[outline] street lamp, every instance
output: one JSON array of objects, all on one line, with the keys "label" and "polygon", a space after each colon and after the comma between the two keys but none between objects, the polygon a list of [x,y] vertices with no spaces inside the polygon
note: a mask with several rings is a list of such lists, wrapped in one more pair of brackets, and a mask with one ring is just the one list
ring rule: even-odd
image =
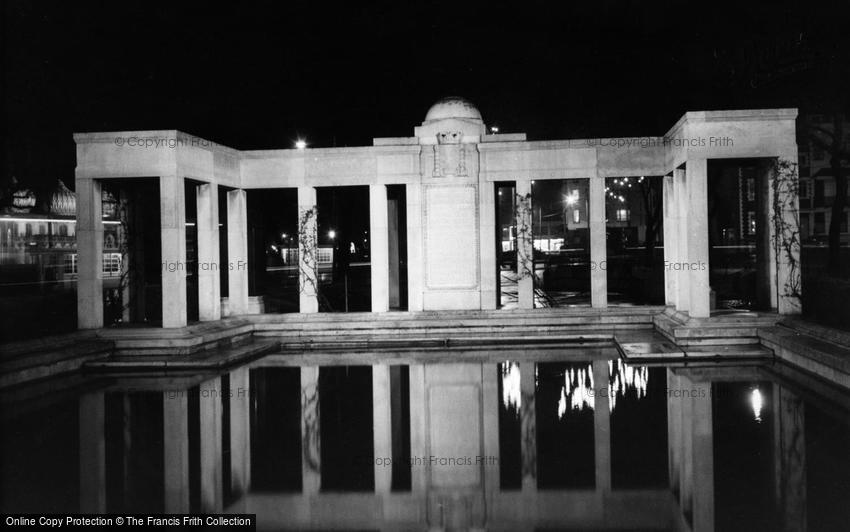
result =
[{"label": "street lamp", "polygon": [[295,148],[299,150],[302,150],[306,149],[307,145],[306,141],[302,139],[298,139],[295,143]]},{"label": "street lamp", "polygon": [[332,230],[332,229],[328,231],[328,237],[333,240],[334,239],[335,239],[336,234],[335,230]]}]

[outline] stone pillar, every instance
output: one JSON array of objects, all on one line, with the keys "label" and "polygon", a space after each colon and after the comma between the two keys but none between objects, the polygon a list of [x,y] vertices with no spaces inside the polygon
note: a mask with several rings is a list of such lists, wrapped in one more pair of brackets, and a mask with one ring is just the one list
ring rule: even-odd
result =
[{"label": "stone pillar", "polygon": [[251,397],[250,392],[250,370],[246,365],[231,372],[229,378],[231,395],[229,403],[230,413],[230,425],[231,483],[230,487],[232,495],[237,497],[248,492],[251,484],[250,420]]},{"label": "stone pillar", "polygon": [[163,422],[165,505],[163,510],[167,513],[189,513],[190,500],[188,428],[188,390],[180,390],[172,392],[168,391],[163,392]]},{"label": "stone pillar", "polygon": [[316,192],[315,188],[308,186],[300,186],[298,190],[298,240],[299,258],[298,262],[299,270],[299,305],[301,313],[318,313],[318,267],[317,258],[318,248]]},{"label": "stone pillar", "polygon": [[537,462],[535,392],[535,361],[520,362],[521,405],[520,410],[521,434],[521,456],[522,492],[537,492]]},{"label": "stone pillar", "polygon": [[99,181],[85,177],[77,177],[76,184],[77,212],[76,216],[77,266],[78,277],[77,288],[77,310],[78,328],[83,329],[103,328],[103,234],[102,211],[102,189]]},{"label": "stone pillar", "polygon": [[162,313],[162,323],[164,328],[183,327],[187,325],[187,286],[186,281],[187,269],[186,246],[185,205],[185,190],[183,177],[174,176],[161,176],[159,180],[160,200],[161,243]]},{"label": "stone pillar", "polygon": [[221,393],[222,389],[220,377],[216,377],[200,384],[199,410],[200,420],[200,507],[201,513],[221,513],[223,506],[222,466],[222,454]]},{"label": "stone pillar", "polygon": [[[674,176],[670,174],[663,177],[662,215],[664,240],[663,245],[664,264],[675,263],[678,253],[678,227],[677,223],[678,217],[674,186]],[[677,299],[677,270],[664,268],[665,290],[665,304],[669,306],[675,306]]]},{"label": "stone pillar", "polygon": [[688,273],[689,281],[689,317],[705,318],[710,316],[709,255],[708,234],[707,179],[707,159],[694,159],[686,162],[687,216],[687,262],[691,264],[691,268]]},{"label": "stone pillar", "polygon": [[423,311],[424,270],[422,217],[422,186],[419,182],[406,185],[407,219],[407,253],[408,311]]},{"label": "stone pillar", "polygon": [[400,284],[401,280],[400,271],[399,234],[399,201],[396,199],[388,200],[388,268],[389,283],[388,290],[388,306],[392,309],[397,309],[401,307],[400,290]]},{"label": "stone pillar", "polygon": [[596,488],[597,492],[606,493],[611,492],[611,441],[609,395],[609,389],[608,360],[594,360],[592,364],[594,387],[594,417],[595,431],[594,429]]},{"label": "stone pillar", "polygon": [[[687,261],[688,253],[688,207],[685,173],[684,168],[676,168],[673,173],[673,180],[674,202],[676,213],[674,220],[676,227],[676,254],[673,260],[680,264]],[[676,279],[676,311],[689,311],[689,292],[690,280],[689,273],[680,267],[675,270],[674,275]]]},{"label": "stone pillar", "polygon": [[714,532],[714,497],[713,422],[711,383],[705,382],[695,382],[691,388],[697,392],[689,399],[693,403],[690,421],[693,433],[692,439],[693,449],[692,456],[693,488],[693,532]]},{"label": "stone pillar", "polygon": [[245,190],[237,189],[227,192],[227,212],[228,282],[228,306],[230,316],[248,313],[248,254],[247,199]]},{"label": "stone pillar", "polygon": [[801,266],[800,259],[799,195],[797,157],[796,150],[784,154],[772,161],[773,167],[770,173],[769,196],[771,200],[767,207],[773,214],[769,230],[775,259],[775,277],[771,275],[771,292],[776,299],[776,306],[779,314],[800,314],[802,310]]},{"label": "stone pillar", "polygon": [[[426,457],[430,454],[427,443],[425,370],[424,365],[420,364],[410,364],[409,369],[410,421],[411,439],[411,458]],[[414,464],[411,471],[411,482],[412,492],[415,496],[422,497],[427,495],[428,469]]]},{"label": "stone pillar", "polygon": [[197,201],[198,294],[199,306],[199,321],[212,321],[221,319],[220,274],[220,268],[227,266],[220,264],[219,238],[218,193],[218,185],[207,183],[198,186],[196,195]]},{"label": "stone pillar", "polygon": [[495,186],[493,182],[481,181],[479,185],[479,219],[480,229],[479,233],[481,294],[481,310],[497,309],[499,302],[499,296],[497,286],[498,267],[495,238],[496,232],[496,219]]},{"label": "stone pillar", "polygon": [[302,411],[301,420],[302,450],[302,493],[306,496],[318,494],[321,486],[320,422],[320,412],[318,380],[319,376],[319,368],[315,366],[303,366],[301,370],[301,407]]},{"label": "stone pillar", "polygon": [[807,526],[806,458],[805,439],[805,411],[803,399],[780,385],[773,385],[773,398],[775,422],[774,427],[774,443],[776,460],[775,487],[776,506],[780,512],[780,521],[785,531],[805,531]]},{"label": "stone pillar", "polygon": [[605,193],[605,179],[601,177],[594,177],[589,180],[589,219],[591,274],[591,302],[593,308],[607,308],[607,253],[606,230]]},{"label": "stone pillar", "polygon": [[79,430],[80,500],[80,513],[106,513],[106,470],[105,447],[105,398],[103,392],[92,392],[81,396],[79,400]]},{"label": "stone pillar", "polygon": [[375,464],[374,469],[375,494],[389,494],[392,486],[392,470],[394,466],[389,466],[392,458],[392,420],[390,386],[390,367],[385,364],[377,364],[372,366],[373,418],[373,436]]},{"label": "stone pillar", "polygon": [[370,204],[369,208],[370,222],[370,259],[371,281],[371,306],[372,312],[387,312],[389,308],[389,262],[388,239],[388,221],[387,188],[382,184],[369,186]]},{"label": "stone pillar", "polygon": [[532,207],[532,189],[530,180],[516,180],[516,195],[517,252],[517,271],[518,307],[524,309],[534,309],[534,281]]}]

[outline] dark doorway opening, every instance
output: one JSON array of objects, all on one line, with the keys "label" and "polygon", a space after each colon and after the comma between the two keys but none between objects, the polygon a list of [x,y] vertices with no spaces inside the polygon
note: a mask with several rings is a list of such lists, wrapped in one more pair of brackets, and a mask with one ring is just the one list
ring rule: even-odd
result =
[{"label": "dark doorway opening", "polygon": [[388,211],[388,245],[389,267],[389,309],[394,310],[408,310],[407,244],[407,223],[406,200],[406,185],[387,185]]},{"label": "dark doorway opening", "polygon": [[318,249],[316,250],[319,282],[319,309],[323,312],[371,311],[371,274],[369,194],[369,186],[352,186],[348,187],[317,187],[318,229]]},{"label": "dark doorway opening", "polygon": [[516,308],[518,303],[516,237],[516,195],[514,182],[495,182],[496,218],[496,228],[495,239],[497,263],[496,277],[499,308]]},{"label": "dark doorway opening", "polygon": [[249,276],[248,280],[249,296],[262,298],[262,306],[265,313],[299,312],[297,218],[297,189],[291,189],[260,189],[247,191]]}]

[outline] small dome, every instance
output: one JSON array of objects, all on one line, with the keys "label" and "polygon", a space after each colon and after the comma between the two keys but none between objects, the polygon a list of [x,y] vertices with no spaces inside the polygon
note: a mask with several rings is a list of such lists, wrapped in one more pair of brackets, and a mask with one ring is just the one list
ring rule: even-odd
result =
[{"label": "small dome", "polygon": [[67,188],[61,180],[58,180],[57,187],[51,198],[50,212],[59,215],[68,216],[72,216],[76,214],[76,197],[74,192]]},{"label": "small dome", "polygon": [[468,100],[464,98],[456,96],[443,98],[435,103],[428,111],[425,118],[425,122],[451,118],[468,119],[482,121],[482,117],[478,109]]}]

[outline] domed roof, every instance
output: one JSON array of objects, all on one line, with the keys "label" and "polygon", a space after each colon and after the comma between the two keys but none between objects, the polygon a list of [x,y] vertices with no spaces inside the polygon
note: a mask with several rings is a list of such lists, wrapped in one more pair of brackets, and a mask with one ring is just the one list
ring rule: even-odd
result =
[{"label": "domed roof", "polygon": [[425,118],[426,122],[431,121],[452,118],[468,119],[482,121],[482,117],[478,109],[468,100],[464,98],[456,96],[451,96],[438,100],[428,111]]},{"label": "domed roof", "polygon": [[59,215],[68,216],[72,216],[76,214],[76,197],[74,192],[67,188],[62,180],[58,180],[57,187],[51,198],[50,212]]}]

